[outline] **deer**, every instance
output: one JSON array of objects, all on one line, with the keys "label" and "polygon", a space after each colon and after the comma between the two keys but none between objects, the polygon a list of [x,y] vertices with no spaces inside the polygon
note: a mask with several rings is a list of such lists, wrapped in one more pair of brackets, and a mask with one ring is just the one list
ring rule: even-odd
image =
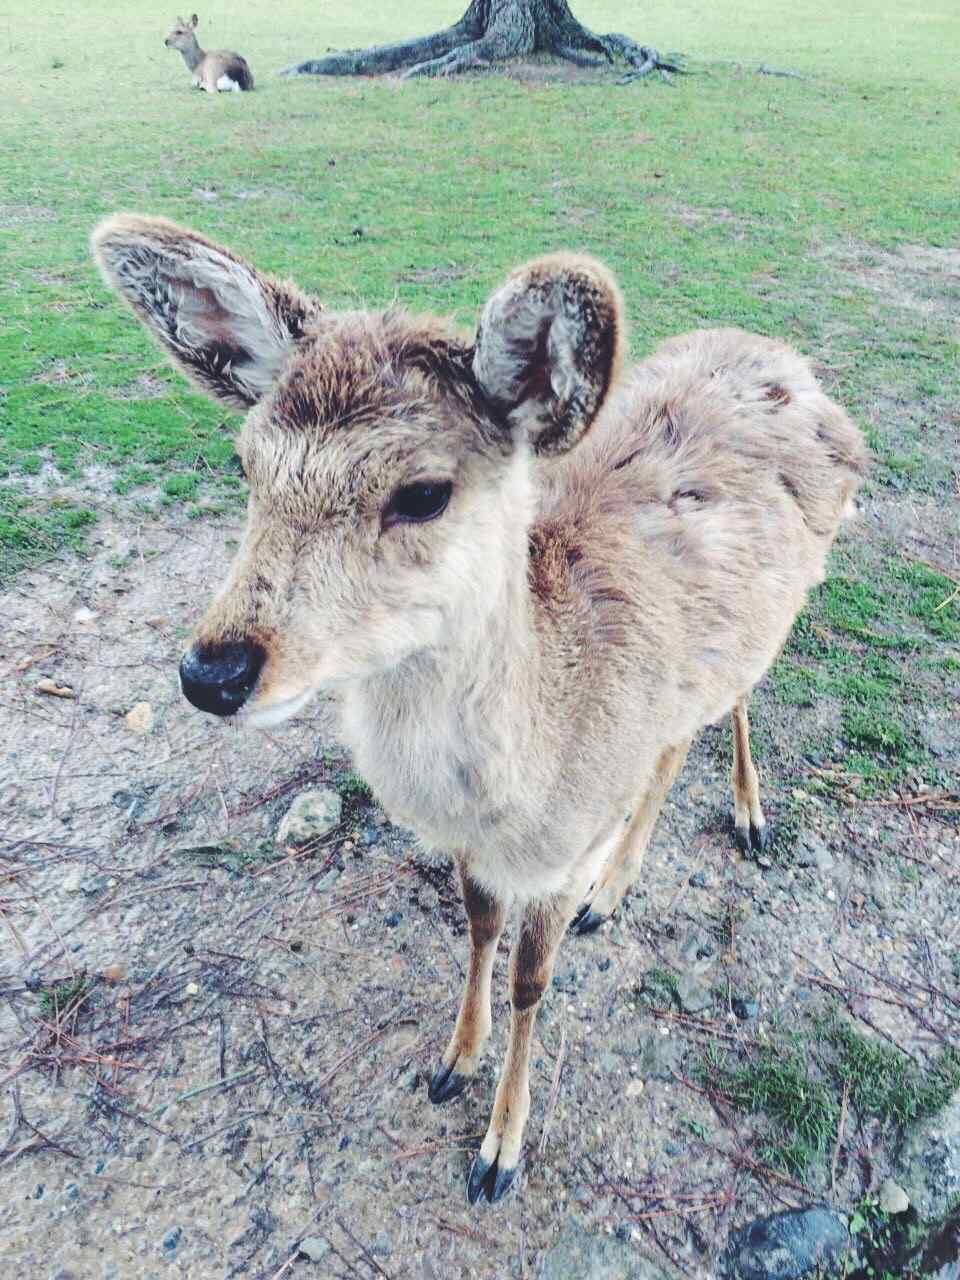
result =
[{"label": "deer", "polygon": [[181,53],[188,69],[192,74],[192,87],[203,90],[209,93],[250,91],[254,90],[254,79],[246,60],[239,54],[226,50],[204,51],[200,46],[195,33],[198,25],[198,15],[194,12],[188,22],[179,16],[164,42],[166,47],[178,49]]},{"label": "deer", "polygon": [[487,1129],[466,1181],[469,1202],[501,1200],[521,1165],[534,1020],[565,933],[589,934],[612,916],[638,878],[657,815],[699,729],[732,715],[734,831],[743,851],[761,850],[769,838],[749,743],[747,697],[779,653],[809,592],[825,575],[825,559],[865,471],[862,433],[819,386],[808,360],[778,341],[726,327],[671,337],[632,369],[624,370],[625,318],[619,287],[605,267],[585,254],[553,253],[517,267],[491,295],[471,336],[442,319],[398,310],[336,312],[208,239],[160,218],[117,213],[96,228],[91,245],[102,273],[185,376],[222,403],[247,412],[235,445],[250,489],[245,532],[225,581],[213,597],[178,668],[182,693],[199,710],[263,729],[292,718],[320,693],[333,700],[344,745],[389,815],[431,847],[450,852],[458,873],[470,940],[467,973],[457,1019],[427,1090],[434,1105],[456,1098],[476,1075],[491,1027],[492,968],[509,914],[517,923],[509,960],[510,1033]]}]

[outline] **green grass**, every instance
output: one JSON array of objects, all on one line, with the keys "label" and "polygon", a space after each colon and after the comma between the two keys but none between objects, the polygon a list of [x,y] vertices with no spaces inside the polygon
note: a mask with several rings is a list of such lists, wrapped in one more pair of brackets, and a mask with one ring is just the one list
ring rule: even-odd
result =
[{"label": "green grass", "polygon": [[38,1002],[41,1015],[45,1020],[56,1023],[78,1011],[92,989],[92,983],[83,975],[79,975],[70,981],[41,989],[38,995]]},{"label": "green grass", "polygon": [[836,1055],[831,1068],[834,1079],[847,1087],[850,1101],[861,1115],[874,1116],[882,1122],[904,1126],[921,1120],[941,1109],[960,1086],[960,1051],[947,1047],[934,1070],[924,1072],[911,1059],[885,1042],[867,1039],[855,1031],[852,1025],[834,1017],[826,1026],[823,1034]]},{"label": "green grass", "polygon": [[0,486],[0,546],[7,571],[11,572],[48,556],[62,546],[80,547],[85,530],[97,521],[96,513],[89,508],[55,496],[39,500]]},{"label": "green grass", "polygon": [[941,1109],[960,1086],[960,1053],[948,1047],[928,1069],[922,1069],[906,1055],[886,1043],[865,1038],[849,1023],[834,1013],[812,1021],[807,1035],[798,1034],[757,1050],[747,1062],[712,1047],[698,1065],[700,1081],[740,1111],[761,1117],[760,1158],[798,1178],[806,1178],[818,1165],[821,1169],[836,1141],[844,1091],[853,1117],[873,1120],[900,1131]]},{"label": "green grass", "polygon": [[639,994],[645,1002],[657,1008],[673,1008],[677,1002],[678,988],[677,976],[668,970],[661,968],[652,968],[644,973],[639,988]]},{"label": "green grass", "polygon": [[950,783],[942,766],[923,745],[919,719],[929,706],[948,701],[958,663],[956,646],[960,633],[953,581],[881,545],[857,546],[847,542],[833,558],[835,571],[810,602],[768,678],[773,697],[785,708],[820,709],[831,704],[837,708],[837,722],[828,733],[815,734],[800,745],[807,756],[834,758],[837,738],[842,743],[847,770],[858,778],[860,794],[872,795],[908,777],[919,775],[928,783]]},{"label": "green grass", "polygon": [[751,1114],[764,1113],[770,1131],[760,1145],[762,1159],[799,1177],[803,1177],[811,1163],[823,1159],[831,1139],[835,1137],[838,1111],[836,1101],[829,1087],[811,1074],[805,1052],[799,1045],[762,1049],[746,1065],[730,1067],[718,1051],[710,1051],[701,1065],[700,1077],[737,1109]]},{"label": "green grass", "polygon": [[[502,75],[436,82],[277,80],[273,69],[324,48],[425,31],[456,17],[461,3],[422,2],[388,13],[373,0],[326,9],[298,0],[268,14],[217,5],[203,13],[200,37],[244,50],[257,74],[257,93],[209,99],[190,91],[180,56],[162,47],[166,21],[131,3],[91,3],[56,13],[14,0],[4,50],[13,108],[1,126],[0,215],[0,473],[13,479],[52,461],[63,478],[81,479],[92,464],[116,469],[118,493],[153,484],[179,502],[228,473],[234,417],[190,392],[101,285],[90,265],[85,242],[96,218],[122,206],[157,212],[194,224],[274,270],[295,275],[332,305],[400,303],[450,312],[469,325],[491,285],[518,259],[559,246],[587,247],[608,260],[624,285],[637,353],[665,334],[702,323],[737,323],[786,337],[823,358],[846,402],[866,416],[884,461],[882,482],[946,484],[946,471],[918,442],[918,422],[890,434],[870,410],[878,395],[948,404],[958,387],[955,334],[931,282],[933,311],[922,319],[872,286],[870,273],[901,240],[934,246],[956,240],[958,217],[949,155],[957,93],[947,49],[960,33],[960,15],[904,16],[894,0],[876,0],[868,17],[814,0],[785,12],[771,0],[692,15],[662,1],[644,7],[635,35],[688,53],[700,74],[677,85],[527,84]],[[620,29],[626,19],[613,0],[583,0],[576,11],[598,29]],[[756,75],[760,63],[801,71],[806,81]],[[62,540],[57,520],[49,521],[49,543]]]}]

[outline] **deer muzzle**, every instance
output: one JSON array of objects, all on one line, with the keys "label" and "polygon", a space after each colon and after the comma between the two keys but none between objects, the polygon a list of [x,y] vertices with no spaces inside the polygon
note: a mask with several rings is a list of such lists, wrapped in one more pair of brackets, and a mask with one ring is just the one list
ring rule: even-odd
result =
[{"label": "deer muzzle", "polygon": [[220,716],[234,715],[243,706],[255,687],[265,660],[265,653],[260,645],[249,639],[243,639],[212,645],[196,645],[184,655],[179,668],[181,688],[185,697],[198,709]]}]

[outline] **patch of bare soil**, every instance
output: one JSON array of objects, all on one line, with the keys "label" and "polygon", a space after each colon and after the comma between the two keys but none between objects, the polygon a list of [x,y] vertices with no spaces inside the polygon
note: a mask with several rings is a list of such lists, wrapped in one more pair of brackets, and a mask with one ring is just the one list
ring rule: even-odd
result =
[{"label": "patch of bare soil", "polygon": [[139,375],[130,382],[111,389],[109,393],[111,398],[137,400],[154,399],[169,393],[169,383],[148,372]]},{"label": "patch of bare soil", "polygon": [[72,370],[64,359],[58,357],[46,368],[32,377],[31,381],[35,383],[60,386],[69,385],[77,387],[90,384],[95,376],[91,372]]},{"label": "patch of bare soil", "polygon": [[743,218],[724,206],[710,207],[698,207],[675,203],[672,207],[672,213],[684,226],[691,227],[713,224],[730,226],[738,239],[749,232],[755,224]]},{"label": "patch of bare soil", "polygon": [[854,283],[883,297],[884,301],[931,317],[945,317],[955,322],[960,302],[960,250],[919,245],[903,244],[894,251],[886,251],[850,240],[823,249],[824,256]]},{"label": "patch of bare soil", "polygon": [[399,282],[433,284],[446,283],[463,277],[466,273],[465,268],[448,265],[438,265],[433,267],[411,268],[400,274],[397,278]]},{"label": "patch of bare soil", "polygon": [[[54,463],[48,450],[40,449],[41,465],[35,473],[14,475],[0,480],[0,489],[7,489],[17,494],[40,498],[53,497],[59,500],[97,507],[101,507],[113,499],[116,473],[113,468],[97,463],[88,463],[79,468],[76,473],[67,475]],[[143,523],[143,517],[135,514],[126,506],[114,503],[115,509],[129,511],[132,529]],[[160,493],[158,489],[142,488],[137,496],[154,498]],[[109,540],[111,535],[108,529],[104,536]]]},{"label": "patch of bare soil", "polygon": [[53,221],[56,217],[55,211],[43,205],[0,203],[0,227],[14,227],[38,221]]},{"label": "patch of bare soil", "polygon": [[[275,855],[275,825],[301,788],[338,779],[343,763],[323,703],[273,734],[244,734],[192,711],[178,695],[175,666],[191,625],[224,573],[230,552],[223,524],[138,523],[105,513],[87,558],[64,558],[22,575],[0,601],[5,623],[0,660],[3,942],[0,974],[4,1145],[0,1151],[0,1249],[12,1274],[79,1278],[373,1276],[483,1280],[536,1276],[539,1257],[572,1218],[593,1230],[617,1230],[670,1274],[708,1278],[730,1229],[761,1212],[821,1198],[846,1206],[884,1177],[891,1158],[882,1136],[849,1119],[834,1170],[816,1173],[808,1190],[764,1171],[750,1127],[728,1110],[715,1111],[690,1077],[708,1045],[743,1053],[799,1020],[827,991],[860,1015],[866,1034],[888,1037],[923,1061],[957,1030],[958,991],[947,960],[960,941],[960,844],[945,815],[924,804],[833,807],[809,796],[807,832],[817,852],[809,867],[760,866],[732,849],[727,758],[715,729],[704,733],[663,813],[639,888],[617,921],[589,939],[569,938],[538,1022],[525,1167],[516,1191],[492,1211],[467,1207],[463,1181],[488,1117],[507,1022],[505,954],[497,962],[495,1032],[480,1079],[445,1110],[429,1106],[425,1086],[455,1017],[465,957],[464,930],[450,872],[370,806],[353,801],[342,827],[306,856]],[[679,971],[703,1000],[695,1012],[651,1008],[637,993],[651,968]],[[791,799],[769,769],[765,786],[773,815]],[[730,1011],[737,996],[756,1006],[745,1023]]]},{"label": "patch of bare soil", "polygon": [[544,56],[540,58],[519,59],[505,62],[493,68],[493,72],[527,85],[535,86],[553,84],[566,84],[605,81],[610,81],[616,67],[604,65],[598,67],[582,66],[569,62]]},{"label": "patch of bare soil", "polygon": [[29,268],[25,269],[29,278],[41,284],[58,287],[74,283],[67,274],[60,272],[54,272],[46,269]]}]

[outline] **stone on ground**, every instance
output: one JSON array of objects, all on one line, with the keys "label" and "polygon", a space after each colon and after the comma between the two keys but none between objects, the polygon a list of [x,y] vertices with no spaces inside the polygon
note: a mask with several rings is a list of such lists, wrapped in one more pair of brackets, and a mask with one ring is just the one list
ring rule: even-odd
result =
[{"label": "stone on ground", "polygon": [[279,824],[276,835],[276,843],[280,846],[301,845],[320,838],[327,834],[340,824],[342,812],[342,801],[340,795],[331,788],[323,787],[302,792],[295,800]]},{"label": "stone on ground", "polygon": [[759,1219],[732,1233],[720,1267],[721,1280],[809,1280],[849,1257],[853,1266],[853,1247],[844,1218],[826,1208],[814,1207],[809,1209],[784,1211]]},{"label": "stone on ground", "polygon": [[670,1280],[664,1271],[637,1251],[635,1247],[614,1237],[594,1234],[572,1224],[565,1227],[555,1243],[543,1256],[536,1280]]}]

